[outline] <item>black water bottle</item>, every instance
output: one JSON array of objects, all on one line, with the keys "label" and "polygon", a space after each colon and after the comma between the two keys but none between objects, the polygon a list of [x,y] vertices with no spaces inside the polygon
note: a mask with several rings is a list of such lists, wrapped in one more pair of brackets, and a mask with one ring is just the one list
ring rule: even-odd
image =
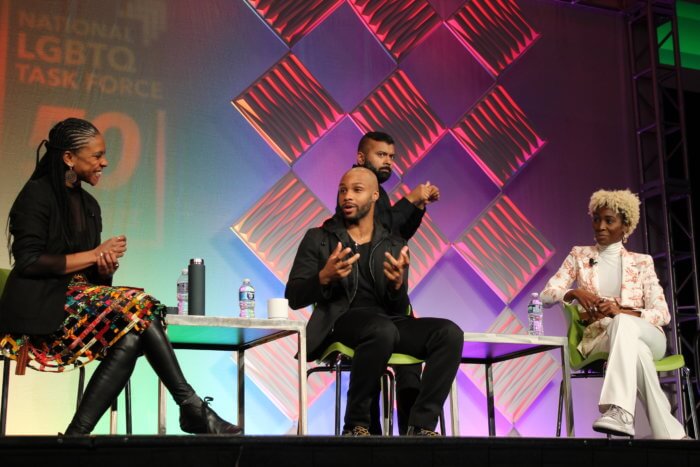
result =
[{"label": "black water bottle", "polygon": [[194,258],[190,260],[188,267],[189,286],[188,289],[188,315],[205,315],[205,267],[203,259],[199,258]]}]

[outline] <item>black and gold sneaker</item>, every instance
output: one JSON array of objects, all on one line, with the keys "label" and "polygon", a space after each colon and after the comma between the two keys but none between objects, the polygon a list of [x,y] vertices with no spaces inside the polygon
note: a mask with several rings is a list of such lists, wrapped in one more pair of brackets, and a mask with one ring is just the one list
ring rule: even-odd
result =
[{"label": "black and gold sneaker", "polygon": [[342,432],[342,436],[355,437],[365,437],[371,435],[367,427],[361,426],[355,426],[351,428],[345,428]]},{"label": "black and gold sneaker", "polygon": [[406,436],[430,437],[436,437],[441,435],[437,432],[419,427],[415,426],[409,426],[406,433]]}]

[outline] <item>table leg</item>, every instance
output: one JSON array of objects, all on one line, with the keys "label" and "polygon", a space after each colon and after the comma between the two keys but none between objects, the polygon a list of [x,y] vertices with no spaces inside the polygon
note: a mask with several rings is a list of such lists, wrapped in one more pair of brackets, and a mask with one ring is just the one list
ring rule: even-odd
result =
[{"label": "table leg", "polygon": [[238,410],[237,425],[245,432],[244,425],[245,427],[245,350],[240,350],[235,352],[237,369],[238,389]]},{"label": "table leg", "polygon": [[166,389],[163,383],[159,378],[158,389],[158,435],[166,435],[166,410],[167,404],[166,393]]},{"label": "table leg", "polygon": [[[158,401],[158,424],[157,431],[158,435],[166,435],[166,411],[167,407],[166,390],[165,386],[159,377],[158,382],[158,393],[157,397]],[[165,333],[167,337],[168,331],[167,326],[164,326]]]},{"label": "table leg", "polygon": [[450,410],[451,420],[452,436],[460,436],[459,417],[458,394],[457,379],[456,375],[453,381],[450,392]]},{"label": "table leg", "polygon": [[115,398],[110,407],[110,434],[113,435],[117,434],[117,427],[118,423],[117,416],[118,411],[117,410],[117,398]]},{"label": "table leg", "polygon": [[298,333],[298,375],[299,379],[298,384],[299,391],[298,434],[305,435],[308,433],[307,418],[307,402],[308,398],[307,389],[307,376],[306,378],[307,368],[306,341],[306,332],[305,329]]},{"label": "table leg", "polygon": [[564,398],[566,414],[566,421],[567,437],[575,437],[574,418],[572,396],[572,390],[570,376],[570,359],[569,350],[567,345],[563,345],[561,348],[562,370],[562,378],[564,390]]},{"label": "table leg", "polygon": [[486,378],[486,390],[487,402],[488,424],[488,428],[489,436],[495,436],[496,432],[495,425],[495,410],[494,403],[493,380],[493,375],[492,366],[489,362],[485,364]]}]

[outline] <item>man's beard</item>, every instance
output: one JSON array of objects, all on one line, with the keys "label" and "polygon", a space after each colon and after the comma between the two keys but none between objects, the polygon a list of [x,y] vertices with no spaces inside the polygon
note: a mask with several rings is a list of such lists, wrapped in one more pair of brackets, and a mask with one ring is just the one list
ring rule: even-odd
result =
[{"label": "man's beard", "polygon": [[365,160],[363,167],[369,169],[374,172],[380,185],[389,179],[391,175],[391,170],[385,171],[381,171],[371,164],[369,161]]},{"label": "man's beard", "polygon": [[365,217],[369,214],[371,207],[371,202],[367,202],[365,205],[357,207],[357,211],[355,215],[350,217],[345,217],[345,221],[349,224],[357,224]]}]

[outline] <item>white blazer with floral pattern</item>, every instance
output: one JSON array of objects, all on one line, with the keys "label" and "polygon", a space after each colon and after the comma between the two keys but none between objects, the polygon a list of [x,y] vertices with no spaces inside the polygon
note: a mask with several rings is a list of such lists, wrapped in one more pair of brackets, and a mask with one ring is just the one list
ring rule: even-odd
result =
[{"label": "white blazer with floral pattern", "polygon": [[[621,250],[622,264],[622,275],[620,305],[633,308],[641,313],[641,317],[659,329],[670,322],[670,316],[667,303],[655,272],[652,258],[648,255],[627,251],[623,246]],[[596,265],[599,255],[599,249],[594,246],[574,246],[555,275],[550,278],[540,295],[543,304],[548,305],[563,301],[564,295],[572,288],[572,284],[576,281],[578,287],[598,295],[598,269]]]}]

